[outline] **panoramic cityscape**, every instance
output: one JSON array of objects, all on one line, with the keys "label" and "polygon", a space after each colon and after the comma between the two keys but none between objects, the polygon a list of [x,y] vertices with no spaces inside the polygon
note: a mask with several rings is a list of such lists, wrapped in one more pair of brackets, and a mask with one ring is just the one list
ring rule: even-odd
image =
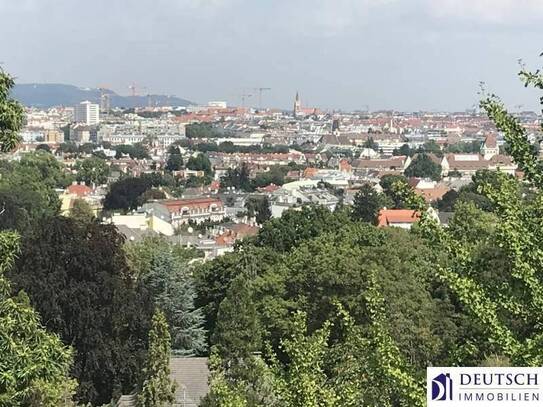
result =
[{"label": "panoramic cityscape", "polygon": [[3,43],[0,66],[0,406],[231,407],[431,407],[540,406],[543,402],[543,240],[543,154],[541,44],[542,7],[537,0],[454,1],[302,0],[254,3],[247,0],[166,0],[85,4],[66,1],[0,1]]}]

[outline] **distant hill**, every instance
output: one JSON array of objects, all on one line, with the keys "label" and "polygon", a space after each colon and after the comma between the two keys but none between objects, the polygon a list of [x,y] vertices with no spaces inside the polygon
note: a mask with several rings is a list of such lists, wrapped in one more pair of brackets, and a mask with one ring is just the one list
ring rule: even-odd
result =
[{"label": "distant hill", "polygon": [[[73,106],[83,101],[88,100],[95,103],[100,103],[101,90],[96,88],[81,88],[76,86],[63,84],[44,84],[32,83],[30,84],[16,84],[12,91],[12,96],[26,106],[43,108],[47,108],[57,106]],[[187,100],[173,96],[159,95],[131,96],[121,96],[110,90],[104,90],[110,95],[111,107],[121,107],[128,108],[152,106],[187,106],[195,104]]]}]

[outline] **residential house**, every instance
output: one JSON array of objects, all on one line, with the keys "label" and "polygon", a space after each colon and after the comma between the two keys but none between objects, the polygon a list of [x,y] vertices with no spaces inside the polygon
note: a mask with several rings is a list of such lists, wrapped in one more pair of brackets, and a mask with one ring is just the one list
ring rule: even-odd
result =
[{"label": "residential house", "polygon": [[[388,209],[384,208],[379,211],[378,218],[378,227],[398,227],[404,229],[410,229],[414,224],[420,220],[420,212],[409,209]],[[439,221],[437,211],[430,207],[427,211],[428,215],[435,219],[437,221]]]},{"label": "residential house", "polygon": [[335,209],[340,199],[325,190],[314,187],[301,187],[302,184],[298,184],[298,188],[285,188],[285,186],[271,194],[270,199],[270,206],[272,217],[277,218],[281,217],[283,212],[288,209],[301,209],[302,206],[309,205],[320,205],[325,207],[332,211]]},{"label": "residential house", "polygon": [[382,159],[354,159],[351,165],[355,172],[376,170],[379,171],[399,171],[403,172],[411,163],[411,158],[408,156],[393,156],[393,157]]},{"label": "residential house", "polygon": [[191,222],[200,223],[207,221],[219,222],[223,220],[225,212],[223,204],[220,199],[212,197],[196,197],[198,198],[167,200],[161,200],[147,203],[142,207],[146,212],[151,213],[157,217],[171,224],[175,227]]},{"label": "residential house", "polygon": [[447,176],[451,171],[458,171],[464,176],[469,176],[473,175],[480,170],[488,170],[495,171],[499,170],[510,175],[515,175],[517,165],[512,161],[511,157],[503,155],[493,155],[490,159],[486,160],[482,154],[446,154],[443,158],[441,164],[443,176]]},{"label": "residential house", "polygon": [[415,192],[423,197],[427,203],[431,203],[436,201],[442,198],[450,189],[447,185],[431,180],[425,179],[409,178],[409,184],[414,188]]},{"label": "residential house", "polygon": [[410,229],[412,225],[420,220],[420,213],[416,211],[408,209],[385,209],[380,209],[378,216],[378,227],[397,227],[405,229]]},{"label": "residential house", "polygon": [[77,200],[83,200],[89,204],[95,215],[97,214],[102,207],[102,200],[104,196],[96,190],[82,183],[74,182],[59,194],[59,198],[61,202],[61,214],[68,215],[73,206],[74,202]]}]

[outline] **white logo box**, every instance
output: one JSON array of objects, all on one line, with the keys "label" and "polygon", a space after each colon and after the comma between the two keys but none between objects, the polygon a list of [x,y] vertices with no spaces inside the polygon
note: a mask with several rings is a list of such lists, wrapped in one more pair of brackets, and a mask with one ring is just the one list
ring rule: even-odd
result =
[{"label": "white logo box", "polygon": [[538,406],[543,407],[543,368],[536,368],[518,367],[514,368],[500,367],[431,367],[427,369],[427,407],[533,407]]}]

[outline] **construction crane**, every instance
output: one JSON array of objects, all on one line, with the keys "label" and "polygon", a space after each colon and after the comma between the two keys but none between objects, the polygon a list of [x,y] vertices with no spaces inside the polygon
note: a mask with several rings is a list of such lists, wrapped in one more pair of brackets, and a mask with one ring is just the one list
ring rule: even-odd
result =
[{"label": "construction crane", "polygon": [[243,108],[245,107],[245,103],[246,99],[251,97],[254,95],[250,94],[247,94],[245,93],[240,95],[241,99],[241,104]]},{"label": "construction crane", "polygon": [[258,101],[258,109],[261,110],[262,106],[262,95],[263,91],[267,91],[271,90],[271,88],[265,87],[257,87],[259,88],[254,88],[254,91],[258,91],[259,98]]}]

